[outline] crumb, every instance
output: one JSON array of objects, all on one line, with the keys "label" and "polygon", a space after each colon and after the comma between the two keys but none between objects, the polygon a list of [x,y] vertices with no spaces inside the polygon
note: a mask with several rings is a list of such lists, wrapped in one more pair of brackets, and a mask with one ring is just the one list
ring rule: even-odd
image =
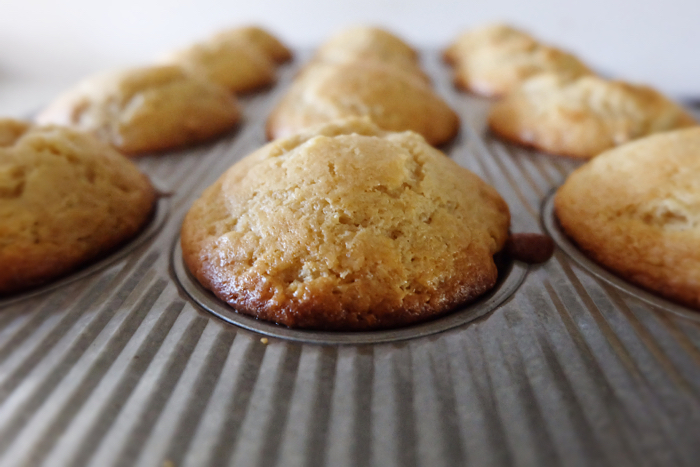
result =
[{"label": "crumb", "polygon": [[174,462],[170,460],[164,460],[162,464],[162,467],[176,467]]},{"label": "crumb", "polygon": [[265,345],[267,345],[269,341],[268,338],[263,337],[263,338],[260,339],[260,342]]}]

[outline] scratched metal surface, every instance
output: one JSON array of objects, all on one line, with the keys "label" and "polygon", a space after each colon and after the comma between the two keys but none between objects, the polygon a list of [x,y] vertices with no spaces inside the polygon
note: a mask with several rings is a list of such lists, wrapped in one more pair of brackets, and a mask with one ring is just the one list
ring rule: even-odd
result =
[{"label": "scratched metal surface", "polygon": [[[0,305],[0,466],[202,466],[207,465],[278,466],[413,466],[500,465],[695,466],[700,458],[700,325],[692,313],[670,313],[662,302],[650,302],[630,288],[606,281],[559,249],[547,264],[529,268],[517,290],[493,311],[471,323],[435,334],[391,343],[356,345],[319,345],[272,337],[264,346],[260,334],[231,325],[202,310],[178,285],[171,259],[181,220],[191,202],[230,164],[264,143],[264,119],[291,79],[299,62],[284,69],[277,87],[245,100],[246,123],[233,135],[203,147],[139,160],[139,164],[164,190],[173,192],[162,225],[150,238],[101,269],[42,293]],[[578,163],[515,148],[489,137],[483,121],[489,102],[456,92],[450,85],[449,71],[432,52],[423,59],[438,89],[462,116],[461,135],[445,151],[496,187],[512,207],[514,231],[542,231],[542,202]]]}]

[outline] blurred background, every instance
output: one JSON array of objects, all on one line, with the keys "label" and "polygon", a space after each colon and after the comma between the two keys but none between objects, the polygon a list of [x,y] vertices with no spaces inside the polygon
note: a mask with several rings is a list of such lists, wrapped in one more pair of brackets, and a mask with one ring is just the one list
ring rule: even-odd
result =
[{"label": "blurred background", "polygon": [[97,71],[147,63],[170,49],[188,44],[223,28],[250,23],[263,25],[294,48],[313,48],[339,28],[355,24],[373,24],[385,26],[419,48],[441,49],[465,29],[488,22],[506,21],[528,30],[539,38],[576,53],[586,62],[607,75],[652,85],[679,100],[700,100],[700,29],[697,23],[700,18],[700,0],[591,0],[577,3],[552,0],[491,0],[484,2],[469,0],[356,0],[341,3],[321,0],[297,0],[290,2],[275,0],[122,0],[115,2],[88,0],[0,0],[0,116],[25,116],[83,77]]}]

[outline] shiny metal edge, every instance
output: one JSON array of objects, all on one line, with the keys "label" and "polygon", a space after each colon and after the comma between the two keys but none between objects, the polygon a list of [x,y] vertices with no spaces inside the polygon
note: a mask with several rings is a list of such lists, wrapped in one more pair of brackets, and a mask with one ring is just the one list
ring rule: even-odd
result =
[{"label": "shiny metal edge", "polygon": [[[97,273],[129,255],[134,251],[156,235],[169,215],[170,207],[169,195],[160,195],[157,200],[152,216],[145,228],[134,238],[105,257],[60,279],[19,294],[4,298],[0,298],[0,307],[12,304],[42,295]],[[158,185],[152,181],[153,185]]]},{"label": "shiny metal edge", "polygon": [[598,264],[587,256],[570,240],[561,227],[554,212],[554,201],[556,190],[552,190],[542,203],[542,222],[547,232],[561,249],[582,268],[609,284],[657,308],[700,323],[700,312],[688,308],[663,298],[632,284],[609,271]]},{"label": "shiny metal edge", "polygon": [[268,336],[299,342],[318,344],[347,344],[356,345],[394,342],[418,338],[438,333],[464,325],[479,318],[496,309],[511,296],[512,296],[525,279],[529,268],[526,264],[515,261],[508,267],[504,278],[500,279],[495,288],[472,304],[431,321],[398,329],[368,332],[329,332],[292,329],[264,321],[239,313],[216,297],[195,279],[184,264],[179,235],[173,245],[171,257],[171,265],[175,276],[181,287],[194,302],[206,311],[233,325]]}]

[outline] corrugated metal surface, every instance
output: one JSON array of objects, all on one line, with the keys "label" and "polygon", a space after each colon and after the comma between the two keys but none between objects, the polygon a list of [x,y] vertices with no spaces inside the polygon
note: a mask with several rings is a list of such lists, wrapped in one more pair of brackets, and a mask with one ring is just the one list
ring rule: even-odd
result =
[{"label": "corrugated metal surface", "polygon": [[[264,346],[260,334],[235,327],[204,312],[178,287],[170,257],[182,217],[192,201],[234,161],[264,143],[264,118],[289,83],[294,70],[287,68],[280,86],[245,101],[247,121],[235,135],[205,147],[141,160],[139,165],[165,190],[173,191],[161,229],[128,255],[83,278],[23,300],[0,305],[0,465],[90,466],[316,465],[353,466],[558,465],[698,465],[700,461],[700,324],[601,280],[560,250],[544,265],[530,267],[519,289],[493,312],[474,322],[437,334],[394,343],[371,345],[316,345],[273,338]],[[541,231],[541,203],[575,166],[574,162],[521,150],[491,139],[483,128],[488,102],[454,92],[447,70],[432,53],[425,59],[439,89],[463,116],[462,134],[447,150],[452,157],[496,186],[512,207],[514,231]]]}]

